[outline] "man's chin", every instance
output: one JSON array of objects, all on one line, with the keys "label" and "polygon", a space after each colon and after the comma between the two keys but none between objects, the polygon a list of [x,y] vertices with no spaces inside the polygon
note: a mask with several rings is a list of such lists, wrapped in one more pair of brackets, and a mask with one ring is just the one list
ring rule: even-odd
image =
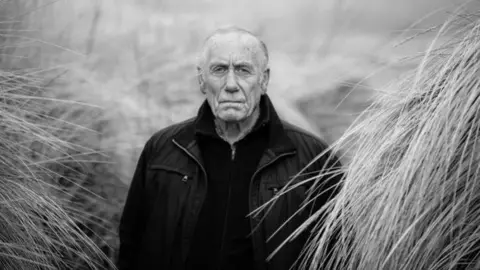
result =
[{"label": "man's chin", "polygon": [[239,122],[245,120],[245,118],[246,118],[244,114],[230,114],[228,113],[226,114],[221,113],[217,115],[217,118],[222,121],[227,122]]}]

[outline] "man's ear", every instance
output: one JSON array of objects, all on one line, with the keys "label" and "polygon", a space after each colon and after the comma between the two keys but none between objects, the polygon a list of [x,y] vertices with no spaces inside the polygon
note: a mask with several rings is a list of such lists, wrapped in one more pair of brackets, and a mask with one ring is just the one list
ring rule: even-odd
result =
[{"label": "man's ear", "polygon": [[262,94],[266,94],[268,86],[270,75],[270,69],[268,66],[264,71],[262,75],[261,87],[262,89]]},{"label": "man's ear", "polygon": [[205,94],[204,85],[203,71],[202,68],[201,68],[197,66],[197,79],[200,87],[200,91],[204,94]]}]

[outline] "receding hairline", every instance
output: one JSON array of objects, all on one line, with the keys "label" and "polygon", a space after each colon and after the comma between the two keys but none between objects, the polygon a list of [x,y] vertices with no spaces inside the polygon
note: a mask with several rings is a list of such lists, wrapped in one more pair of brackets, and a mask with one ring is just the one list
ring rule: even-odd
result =
[{"label": "receding hairline", "polygon": [[211,42],[215,37],[223,35],[232,34],[237,34],[246,35],[251,37],[258,42],[258,44],[263,54],[264,58],[264,67],[268,66],[269,58],[268,50],[266,45],[258,36],[251,32],[245,29],[239,27],[233,26],[223,27],[216,30],[204,39],[201,56],[199,60],[199,66],[205,63],[207,54],[211,46]]}]

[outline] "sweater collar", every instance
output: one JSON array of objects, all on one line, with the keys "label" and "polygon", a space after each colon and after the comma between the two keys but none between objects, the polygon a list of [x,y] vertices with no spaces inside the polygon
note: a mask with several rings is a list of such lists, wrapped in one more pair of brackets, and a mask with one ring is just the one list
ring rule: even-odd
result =
[{"label": "sweater collar", "polygon": [[[272,160],[276,157],[285,153],[295,152],[296,148],[284,128],[283,122],[279,117],[270,99],[267,95],[263,95],[260,102],[261,110],[261,115],[257,121],[258,127],[261,127],[263,123],[268,130],[268,144],[260,164],[265,164]],[[213,114],[206,100],[199,109],[198,114],[193,123],[185,126],[180,132],[176,134],[173,140],[191,155],[201,162],[201,157],[196,134],[201,130],[207,131],[216,135],[213,119]],[[206,121],[207,118],[211,117],[211,121]]]}]

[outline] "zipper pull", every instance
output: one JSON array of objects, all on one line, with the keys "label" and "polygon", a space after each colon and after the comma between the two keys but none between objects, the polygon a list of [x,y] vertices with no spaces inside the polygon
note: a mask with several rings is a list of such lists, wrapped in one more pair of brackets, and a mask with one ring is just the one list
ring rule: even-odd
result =
[{"label": "zipper pull", "polygon": [[183,176],[183,177],[181,181],[185,183],[188,181],[188,176],[187,175]]},{"label": "zipper pull", "polygon": [[231,144],[231,157],[232,161],[234,160],[236,152],[236,148],[234,144]]}]

